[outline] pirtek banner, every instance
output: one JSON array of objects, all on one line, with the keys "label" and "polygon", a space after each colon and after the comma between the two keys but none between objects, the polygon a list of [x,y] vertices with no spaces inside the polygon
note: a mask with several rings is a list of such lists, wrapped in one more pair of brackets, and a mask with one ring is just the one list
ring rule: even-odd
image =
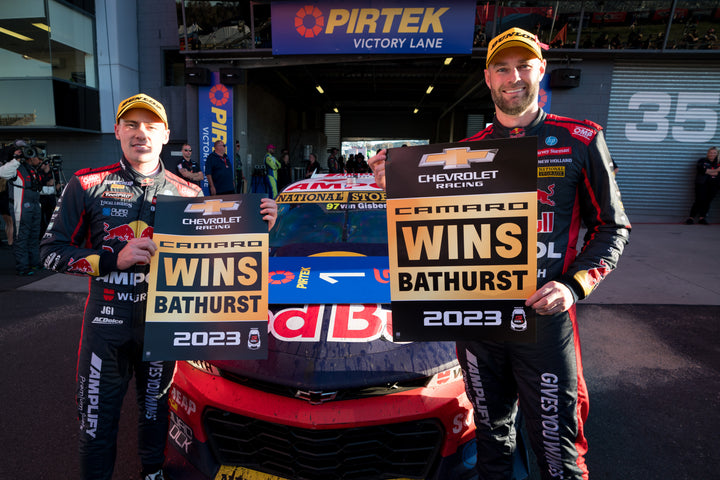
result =
[{"label": "pirtek banner", "polygon": [[263,359],[267,357],[268,267],[268,227],[259,214],[261,194],[248,194],[197,198],[158,196],[153,239],[159,247],[151,261],[145,332],[144,360],[208,360]]},{"label": "pirtek banner", "polygon": [[[205,171],[206,158],[213,150],[215,141],[221,140],[228,146],[226,152],[231,164],[231,171],[234,172],[232,165],[235,161],[233,157],[233,87],[220,84],[219,72],[215,71],[211,75],[211,86],[199,86],[198,91],[199,143],[199,163],[203,172]],[[208,179],[204,177],[201,184],[205,195],[209,195]]]},{"label": "pirtek banner", "polygon": [[471,54],[474,32],[475,1],[461,0],[442,2],[427,0],[396,0],[392,1],[366,0],[340,1],[321,0],[316,2],[296,1],[275,1],[271,2],[273,53],[277,55],[294,54],[465,54]]},{"label": "pirtek banner", "polygon": [[389,150],[387,168],[387,203],[391,290],[394,339],[398,341],[424,341],[482,339],[517,341],[533,341],[536,335],[533,310],[524,307],[524,301],[536,290],[537,200],[537,155],[536,138],[526,138],[406,147]]}]

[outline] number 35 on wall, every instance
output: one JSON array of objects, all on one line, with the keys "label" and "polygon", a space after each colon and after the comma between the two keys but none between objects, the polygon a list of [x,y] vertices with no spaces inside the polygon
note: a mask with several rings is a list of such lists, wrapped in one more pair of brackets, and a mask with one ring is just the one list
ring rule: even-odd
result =
[{"label": "number 35 on wall", "polygon": [[642,111],[642,123],[625,123],[625,135],[630,142],[663,142],[667,137],[669,132],[674,140],[681,143],[700,143],[712,141],[716,133],[718,122],[718,113],[717,108],[720,97],[720,92],[678,92],[677,97],[677,103],[673,115],[672,111],[673,96],[666,92],[638,92],[632,95],[628,103],[628,110],[637,110]]}]

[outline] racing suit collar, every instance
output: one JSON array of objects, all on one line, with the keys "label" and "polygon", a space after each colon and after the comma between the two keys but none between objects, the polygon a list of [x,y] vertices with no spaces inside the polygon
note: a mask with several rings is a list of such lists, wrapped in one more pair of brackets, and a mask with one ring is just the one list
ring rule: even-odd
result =
[{"label": "racing suit collar", "polygon": [[528,125],[524,127],[514,127],[510,128],[506,127],[499,122],[496,115],[493,120],[493,129],[501,135],[501,137],[515,138],[516,137],[531,136],[535,135],[537,131],[544,121],[547,115],[543,109],[539,109],[537,117]]},{"label": "racing suit collar", "polygon": [[158,169],[153,173],[149,175],[144,175],[132,168],[126,158],[123,156],[120,161],[120,164],[125,176],[139,186],[146,186],[154,184],[156,181],[164,176],[165,172],[164,166],[162,160],[159,161]]}]

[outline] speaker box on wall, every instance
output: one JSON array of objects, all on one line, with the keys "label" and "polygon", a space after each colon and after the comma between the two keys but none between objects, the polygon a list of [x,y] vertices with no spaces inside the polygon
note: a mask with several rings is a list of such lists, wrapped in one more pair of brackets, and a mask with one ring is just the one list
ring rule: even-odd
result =
[{"label": "speaker box on wall", "polygon": [[550,88],[571,88],[578,87],[580,83],[581,70],[577,69],[563,68],[551,70],[550,83]]},{"label": "speaker box on wall", "polygon": [[211,81],[211,76],[210,72],[207,68],[197,67],[185,67],[185,83],[193,85],[210,85]]},{"label": "speaker box on wall", "polygon": [[220,83],[227,85],[243,84],[246,83],[246,70],[239,68],[220,68],[219,71]]}]

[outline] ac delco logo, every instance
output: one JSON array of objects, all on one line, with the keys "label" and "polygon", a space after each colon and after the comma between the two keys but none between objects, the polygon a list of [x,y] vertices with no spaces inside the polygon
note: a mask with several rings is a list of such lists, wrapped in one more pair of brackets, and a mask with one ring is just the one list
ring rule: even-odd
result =
[{"label": "ac delco logo", "polygon": [[443,166],[444,170],[457,169],[465,169],[470,168],[470,163],[489,163],[493,161],[499,149],[472,150],[468,147],[461,147],[457,148],[452,148],[444,149],[442,153],[425,154],[421,159],[419,165],[420,167],[433,166]]},{"label": "ac delco logo", "polygon": [[202,213],[203,216],[212,215],[221,215],[223,211],[231,211],[238,210],[240,205],[240,201],[224,201],[220,199],[214,199],[210,200],[207,200],[202,203],[194,203],[187,205],[184,211],[187,213]]}]

